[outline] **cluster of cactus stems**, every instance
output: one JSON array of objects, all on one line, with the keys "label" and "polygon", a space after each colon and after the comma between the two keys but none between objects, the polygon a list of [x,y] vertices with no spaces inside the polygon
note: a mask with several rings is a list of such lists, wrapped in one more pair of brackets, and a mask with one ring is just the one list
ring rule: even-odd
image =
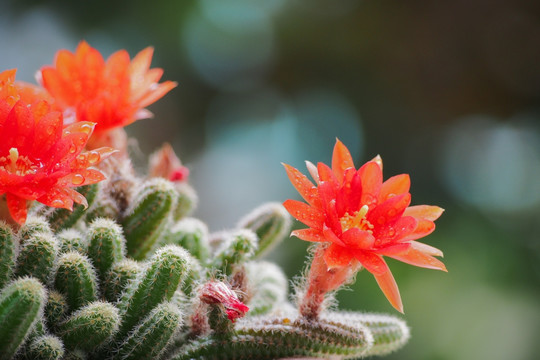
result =
[{"label": "cluster of cactus stems", "polygon": [[115,179],[77,189],[87,197],[88,209],[79,204],[71,211],[34,205],[25,224],[18,227],[3,222],[0,226],[0,359],[273,359],[289,357],[355,358],[388,353],[400,347],[408,340],[409,332],[403,321],[391,316],[328,311],[321,308],[316,318],[298,312],[288,296],[289,283],[279,266],[260,258],[290,233],[291,219],[280,203],[266,203],[246,216],[231,230],[210,233],[204,221],[188,216],[197,201],[194,191],[185,182],[177,183],[157,177],[148,179],[111,172]]},{"label": "cluster of cactus stems", "polygon": [[[409,176],[398,175],[382,183],[382,159],[376,158],[356,171],[350,152],[337,140],[331,169],[323,164],[307,164],[315,184],[295,169],[285,164],[288,177],[308,204],[292,201],[264,204],[242,218],[229,230],[210,232],[205,222],[192,216],[198,196],[187,180],[188,172],[168,144],[150,157],[147,174],[138,174],[131,165],[124,126],[150,114],[145,108],[177,85],[170,81],[158,84],[162,69],[149,69],[153,49],[142,50],[131,62],[126,51],[115,52],[107,61],[85,42],[80,42],[75,55],[63,50],[59,52],[54,67],[43,67],[38,78],[45,89],[14,82],[15,70],[0,72],[0,220],[0,302],[0,360],[19,359],[136,360],[321,358],[326,359],[349,359],[388,354],[406,344],[410,333],[403,320],[393,316],[336,311],[334,294],[364,266],[374,277],[396,310],[403,311],[397,286],[382,256],[389,256],[416,266],[447,270],[434,256],[442,256],[441,250],[413,241],[430,233],[442,209],[432,206],[409,207]],[[293,294],[289,295],[289,282],[279,266],[263,258],[277,244],[291,234],[292,220],[289,213],[310,228],[292,231],[292,235],[314,242],[304,277],[295,283]],[[101,84],[102,90],[95,93],[95,84]],[[82,121],[88,118],[100,123]]]}]

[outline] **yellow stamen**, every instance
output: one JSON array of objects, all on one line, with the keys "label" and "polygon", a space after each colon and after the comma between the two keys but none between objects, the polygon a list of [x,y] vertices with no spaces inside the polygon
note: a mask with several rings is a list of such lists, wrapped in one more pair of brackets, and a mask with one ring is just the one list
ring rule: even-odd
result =
[{"label": "yellow stamen", "polygon": [[358,228],[365,231],[371,232],[374,227],[370,222],[365,219],[365,217],[368,213],[369,209],[368,205],[363,205],[358,211],[351,215],[347,212],[340,220],[342,231],[348,230],[352,228]]}]

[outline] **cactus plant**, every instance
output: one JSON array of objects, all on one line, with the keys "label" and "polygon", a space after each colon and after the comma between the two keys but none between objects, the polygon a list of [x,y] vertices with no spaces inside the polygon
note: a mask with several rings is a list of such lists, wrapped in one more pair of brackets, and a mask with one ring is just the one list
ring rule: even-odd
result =
[{"label": "cactus plant", "polygon": [[[136,172],[130,162],[124,125],[149,114],[145,107],[176,86],[173,82],[158,83],[162,71],[149,68],[153,49],[145,49],[131,61],[125,50],[114,54],[106,62],[95,49],[82,41],[75,54],[61,51],[55,65],[40,70],[43,89],[28,91],[25,84],[14,85],[15,71],[0,72],[0,193],[0,359],[201,359],[268,359],[298,357],[344,359],[386,354],[403,346],[410,336],[404,321],[394,316],[331,311],[327,307],[329,300],[363,268],[372,274],[394,308],[403,310],[397,286],[382,256],[388,256],[421,267],[444,270],[444,265],[434,257],[442,255],[439,249],[414,241],[432,232],[442,208],[423,205],[409,207],[409,176],[399,175],[382,183],[382,159],[376,158],[357,170],[347,149],[337,140],[331,166],[307,164],[314,183],[296,169],[285,165],[289,178],[307,204],[296,200],[265,204],[246,215],[230,230],[212,233],[201,219],[188,218],[198,198],[188,179],[188,172],[168,144],[151,157],[148,176]],[[292,296],[288,296],[289,281],[277,265],[261,258],[290,234],[291,218],[288,213],[309,227],[291,232],[294,236],[314,243],[307,267]],[[60,110],[75,117],[64,127]],[[96,119],[97,124],[80,121],[87,118]],[[46,104],[51,97],[57,100],[52,107]],[[87,91],[93,83],[104,87]],[[33,143],[25,140],[30,132]]]}]

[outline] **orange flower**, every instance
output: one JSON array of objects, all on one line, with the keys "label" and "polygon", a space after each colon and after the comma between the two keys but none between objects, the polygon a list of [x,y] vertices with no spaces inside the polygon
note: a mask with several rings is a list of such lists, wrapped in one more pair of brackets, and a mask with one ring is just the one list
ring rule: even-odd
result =
[{"label": "orange flower", "polygon": [[383,182],[382,171],[382,161],[379,156],[356,170],[351,156],[347,148],[337,139],[333,154],[332,169],[321,162],[316,166],[307,162],[308,170],[316,181],[316,185],[296,169],[288,165],[284,165],[291,182],[308,204],[294,200],[285,200],[284,205],[291,215],[310,228],[293,231],[292,235],[307,241],[324,243],[323,257],[328,271],[348,267],[354,267],[358,262],[373,274],[381,289],[393,306],[402,313],[403,308],[397,285],[392,274],[383,257],[387,256],[415,266],[446,271],[445,265],[433,256],[443,256],[441,251],[428,245],[415,241],[431,233],[435,228],[434,221],[444,212],[440,207],[427,205],[411,206],[410,181],[408,174],[397,175]]},{"label": "orange flower", "polygon": [[64,49],[57,52],[54,66],[44,66],[38,74],[38,79],[63,110],[66,123],[77,121],[90,121],[96,123],[96,134],[115,128],[125,126],[137,120],[153,116],[145,107],[155,102],[176,86],[176,82],[168,81],[158,84],[163,72],[160,68],[149,69],[153,53],[151,46],[139,52],[131,62],[127,51],[121,50],[113,54],[105,61],[100,53],[82,40],[74,54]]},{"label": "orange flower", "polygon": [[27,214],[27,201],[36,200],[48,206],[72,209],[74,201],[86,205],[86,199],[71,187],[96,183],[104,179],[104,175],[97,170],[88,168],[114,152],[112,148],[103,148],[85,153],[81,153],[94,127],[94,123],[80,122],[64,127],[61,113],[52,109],[50,105],[40,97],[40,92],[27,88],[22,84],[14,84],[16,70],[8,70],[0,73],[0,195],[4,194],[10,214],[17,223],[24,224]]}]

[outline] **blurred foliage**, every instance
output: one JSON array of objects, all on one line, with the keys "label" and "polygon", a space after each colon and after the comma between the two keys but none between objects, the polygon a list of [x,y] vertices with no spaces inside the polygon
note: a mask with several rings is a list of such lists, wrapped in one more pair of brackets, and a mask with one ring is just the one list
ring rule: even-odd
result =
[{"label": "blurred foliage", "polygon": [[[127,130],[138,139],[140,159],[165,141],[170,141],[192,171],[192,180],[202,199],[198,215],[215,229],[233,225],[240,215],[263,201],[282,201],[295,194],[279,164],[282,160],[300,168],[303,160],[328,162],[336,135],[354,152],[357,165],[380,153],[384,160],[386,177],[404,172],[411,173],[413,204],[435,204],[447,208],[435,233],[425,240],[444,251],[449,274],[429,272],[390,262],[403,295],[406,317],[412,328],[412,342],[392,359],[534,359],[539,350],[540,325],[540,144],[539,116],[540,92],[540,2],[485,0],[440,2],[423,0],[395,1],[264,0],[130,1],[9,0],[0,5],[0,65],[4,68],[19,66],[24,74],[32,74],[36,65],[14,65],[15,59],[25,58],[49,64],[56,49],[24,45],[37,31],[44,44],[57,44],[73,50],[80,38],[103,50],[128,49],[131,54],[151,44],[156,49],[153,66],[165,68],[164,78],[178,81],[181,85],[152,108],[156,118],[135,123]],[[343,308],[390,311],[371,276],[359,273],[353,292],[340,293],[339,299]],[[270,255],[293,276],[302,270],[306,244],[291,238]],[[52,26],[28,27],[37,18]]]}]

